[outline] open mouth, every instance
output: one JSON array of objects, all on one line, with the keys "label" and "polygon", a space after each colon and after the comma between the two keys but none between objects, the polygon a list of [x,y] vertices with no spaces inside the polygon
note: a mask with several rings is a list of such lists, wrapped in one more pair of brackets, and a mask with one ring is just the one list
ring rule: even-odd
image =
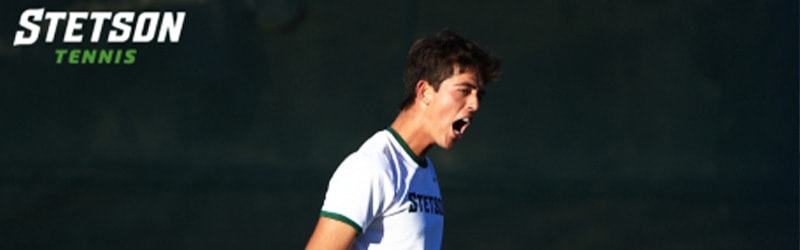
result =
[{"label": "open mouth", "polygon": [[452,126],[454,134],[459,138],[463,135],[467,127],[471,121],[471,119],[469,118],[464,118],[453,122]]}]

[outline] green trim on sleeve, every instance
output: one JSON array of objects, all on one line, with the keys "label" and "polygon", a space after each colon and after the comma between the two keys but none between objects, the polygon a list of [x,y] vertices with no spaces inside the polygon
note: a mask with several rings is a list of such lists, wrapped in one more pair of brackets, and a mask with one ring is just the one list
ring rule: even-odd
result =
[{"label": "green trim on sleeve", "polygon": [[407,144],[404,140],[393,128],[389,127],[387,127],[387,129],[395,138],[401,145],[407,154],[421,167],[426,168],[427,166],[427,161],[423,159],[421,159],[416,155],[414,153]]},{"label": "green trim on sleeve", "polygon": [[320,216],[329,218],[337,220],[345,223],[349,225],[355,229],[357,233],[357,237],[361,235],[363,230],[362,229],[359,225],[345,216],[342,215],[337,213],[329,212],[325,211],[321,211]]}]

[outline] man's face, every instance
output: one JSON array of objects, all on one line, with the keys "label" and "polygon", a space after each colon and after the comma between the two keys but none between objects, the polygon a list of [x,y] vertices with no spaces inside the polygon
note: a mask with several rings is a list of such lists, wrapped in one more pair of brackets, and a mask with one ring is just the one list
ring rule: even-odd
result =
[{"label": "man's face", "polygon": [[428,105],[425,111],[424,118],[430,135],[436,144],[445,149],[449,149],[453,147],[454,142],[462,137],[472,120],[474,112],[478,111],[480,98],[483,94],[482,86],[478,83],[477,78],[473,72],[467,71],[460,73],[458,67],[456,67],[452,76],[446,79],[441,83],[438,92],[431,87],[426,91],[426,96]]}]

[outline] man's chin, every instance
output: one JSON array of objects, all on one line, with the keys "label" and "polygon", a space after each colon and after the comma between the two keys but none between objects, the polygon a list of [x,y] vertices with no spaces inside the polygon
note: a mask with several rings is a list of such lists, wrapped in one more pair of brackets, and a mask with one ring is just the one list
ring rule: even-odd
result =
[{"label": "man's chin", "polygon": [[454,147],[455,141],[451,139],[450,139],[443,142],[437,143],[438,146],[443,149],[448,150],[453,148]]}]

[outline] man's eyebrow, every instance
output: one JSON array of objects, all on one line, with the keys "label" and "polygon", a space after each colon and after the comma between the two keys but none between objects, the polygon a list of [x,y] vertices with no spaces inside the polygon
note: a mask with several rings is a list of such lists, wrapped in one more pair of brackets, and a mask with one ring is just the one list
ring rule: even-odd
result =
[{"label": "man's eyebrow", "polygon": [[472,88],[478,89],[479,88],[478,85],[470,82],[463,82],[461,83],[457,83],[456,86],[466,86]]}]

